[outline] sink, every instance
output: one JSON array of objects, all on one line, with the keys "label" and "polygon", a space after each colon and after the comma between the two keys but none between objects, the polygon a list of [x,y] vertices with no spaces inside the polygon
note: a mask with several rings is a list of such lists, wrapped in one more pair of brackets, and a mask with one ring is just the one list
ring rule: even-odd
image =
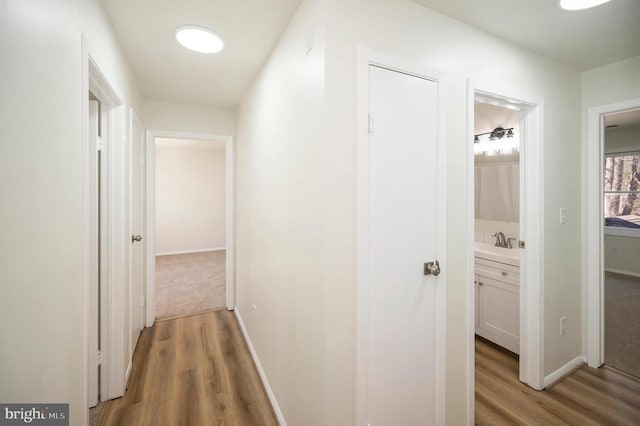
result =
[{"label": "sink", "polygon": [[498,262],[514,266],[519,266],[519,258],[520,250],[516,248],[509,249],[509,248],[498,247],[491,244],[479,242],[475,242],[475,257]]}]

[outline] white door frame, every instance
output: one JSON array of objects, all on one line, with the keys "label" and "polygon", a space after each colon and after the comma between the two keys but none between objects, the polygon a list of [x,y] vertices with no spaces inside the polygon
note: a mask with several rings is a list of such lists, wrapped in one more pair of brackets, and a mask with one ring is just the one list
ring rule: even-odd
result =
[{"label": "white door frame", "polygon": [[155,275],[156,207],[155,138],[162,138],[183,139],[224,142],[225,146],[225,223],[226,257],[225,273],[226,277],[226,308],[232,311],[235,307],[235,174],[235,150],[233,137],[229,135],[206,134],[148,129],[146,140],[146,225],[147,245],[148,249],[146,253],[147,300],[146,307],[146,326],[151,327],[155,320]]},{"label": "white door frame", "polygon": [[[132,360],[135,349],[132,334],[133,316],[135,303],[142,304],[143,317],[142,324],[143,330],[145,326],[145,310],[146,304],[144,291],[146,287],[146,254],[149,248],[145,234],[141,242],[142,246],[142,294],[138,295],[133,295],[133,252],[129,259],[129,281],[131,284],[129,287],[129,314],[130,322],[128,329],[129,355],[129,364],[127,368],[127,378],[132,368]],[[142,208],[143,210],[142,215],[143,219],[142,228],[144,230],[146,217],[145,213],[146,205],[144,198],[146,198],[144,181],[146,178],[146,132],[141,120],[133,108],[129,108],[129,158],[133,160],[133,144],[134,132],[137,128],[144,136],[140,142],[143,153],[142,158],[142,167],[144,167],[141,195],[143,198]],[[133,197],[133,174],[139,165],[130,164],[129,177],[129,200],[131,208],[129,210],[129,230],[128,235],[133,236],[133,215],[134,211],[131,197]]]},{"label": "white door frame", "polygon": [[520,349],[519,380],[538,391],[544,388],[544,226],[544,177],[543,102],[542,98],[510,89],[469,80],[467,87],[467,137],[465,142],[467,178],[467,267],[466,271],[468,316],[467,331],[468,338],[467,367],[468,417],[473,423],[475,406],[475,302],[474,279],[475,198],[474,153],[473,139],[474,135],[474,104],[477,97],[482,101],[496,105],[515,107],[526,112],[520,122],[521,141],[520,146],[520,239],[526,242],[526,249],[520,252]]},{"label": "white door frame", "polygon": [[369,67],[373,65],[430,80],[438,84],[438,109],[436,150],[438,168],[437,172],[438,180],[437,187],[432,189],[436,202],[444,208],[438,208],[437,215],[438,228],[436,237],[437,245],[436,256],[442,266],[442,272],[436,281],[436,340],[438,344],[436,351],[436,380],[437,395],[435,419],[438,425],[444,424],[445,419],[446,351],[446,276],[446,160],[445,115],[443,91],[440,83],[444,73],[424,68],[421,64],[410,63],[386,54],[360,47],[358,53],[357,98],[357,237],[357,302],[356,413],[357,425],[366,425],[367,412],[368,328],[368,243],[368,143]]},{"label": "white door frame", "polygon": [[84,303],[83,327],[84,331],[83,346],[86,355],[83,360],[83,409],[88,417],[88,402],[89,310],[90,261],[89,252],[90,237],[89,232],[91,222],[96,220],[89,214],[89,203],[93,195],[89,187],[89,149],[95,149],[90,142],[88,127],[88,92],[92,92],[101,103],[101,116],[107,120],[101,125],[104,132],[102,156],[106,156],[106,170],[102,170],[102,179],[106,180],[106,204],[102,209],[101,234],[101,293],[100,338],[102,357],[100,380],[100,397],[102,401],[123,396],[126,384],[126,335],[126,291],[128,284],[128,258],[129,254],[128,239],[128,179],[126,117],[126,100],[109,82],[89,53],[87,40],[83,34],[81,45],[81,59],[83,66],[81,76],[82,104],[82,154],[83,168],[82,173],[83,223],[82,244],[83,250],[82,271],[82,283]]},{"label": "white door frame", "polygon": [[586,196],[587,204],[587,212],[586,231],[587,239],[586,250],[587,298],[587,362],[590,367],[596,368],[604,364],[604,236],[603,221],[604,213],[603,209],[604,129],[604,115],[640,108],[640,97],[627,100],[589,108],[587,116],[587,192]]}]

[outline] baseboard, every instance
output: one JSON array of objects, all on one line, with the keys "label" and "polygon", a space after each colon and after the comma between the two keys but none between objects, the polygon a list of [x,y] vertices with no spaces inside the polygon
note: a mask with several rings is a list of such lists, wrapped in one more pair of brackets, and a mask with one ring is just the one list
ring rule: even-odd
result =
[{"label": "baseboard", "polygon": [[131,359],[128,364],[128,366],[126,370],[124,384],[125,382],[125,391],[128,386],[128,379],[129,379],[132,368],[132,359]]},{"label": "baseboard", "polygon": [[187,250],[170,252],[156,253],[156,256],[177,255],[182,254],[188,254],[204,252],[215,251],[221,251],[226,250],[226,247],[218,247],[216,248],[210,248],[191,250]]},{"label": "baseboard", "polygon": [[621,270],[615,269],[605,268],[605,271],[608,272],[620,274],[630,276],[636,277],[640,277],[640,273]]},{"label": "baseboard", "polygon": [[566,364],[555,371],[544,377],[544,387],[546,388],[551,386],[570,374],[574,371],[579,368],[587,362],[586,357],[581,355],[570,361]]},{"label": "baseboard", "polygon": [[283,414],[279,406],[269,383],[266,375],[251,340],[246,330],[237,305],[234,309],[235,315],[245,340],[247,344],[252,358],[257,369],[262,382],[280,426],[287,426],[287,424]]}]

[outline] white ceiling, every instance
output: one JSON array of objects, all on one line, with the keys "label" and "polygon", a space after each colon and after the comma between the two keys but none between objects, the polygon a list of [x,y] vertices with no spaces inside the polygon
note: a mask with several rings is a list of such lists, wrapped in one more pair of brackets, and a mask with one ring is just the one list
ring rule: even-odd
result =
[{"label": "white ceiling", "polygon": [[[132,68],[145,99],[217,107],[234,107],[238,104],[302,0],[101,0]],[[570,66],[579,71],[590,69],[623,59],[640,55],[640,0],[616,0],[592,9],[576,12],[563,11],[557,6],[558,0],[414,0],[421,4]],[[206,26],[220,34],[225,42],[225,48],[221,53],[207,55],[189,51],[178,44],[174,37],[176,27],[188,24]]]},{"label": "white ceiling", "polygon": [[[101,0],[106,13],[109,17],[145,99],[218,107],[233,107],[238,104],[302,0]],[[203,54],[190,51],[179,45],[174,36],[175,29],[179,26],[188,24],[205,26],[220,34],[225,43],[225,50],[216,54]]]},{"label": "white ceiling", "polygon": [[608,126],[627,127],[640,125],[640,109],[631,110],[622,112],[606,115],[604,118],[604,124]]},{"label": "white ceiling", "polygon": [[509,128],[513,127],[517,128],[519,123],[520,115],[520,111],[483,103],[476,102],[474,105],[474,132],[475,134],[493,131],[497,127]]},{"label": "white ceiling", "polygon": [[640,55],[640,0],[614,0],[594,8],[580,11],[570,12],[558,8],[559,0],[415,0],[417,3],[524,47],[556,61],[567,65],[578,71],[583,71],[599,67],[617,61]]}]

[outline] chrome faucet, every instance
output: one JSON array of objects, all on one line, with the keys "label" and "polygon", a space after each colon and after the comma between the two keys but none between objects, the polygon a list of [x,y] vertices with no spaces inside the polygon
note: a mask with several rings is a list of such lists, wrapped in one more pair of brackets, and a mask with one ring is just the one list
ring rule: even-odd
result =
[{"label": "chrome faucet", "polygon": [[492,236],[496,237],[496,241],[495,246],[497,247],[508,248],[508,244],[505,237],[504,233],[499,231],[492,235]]}]

